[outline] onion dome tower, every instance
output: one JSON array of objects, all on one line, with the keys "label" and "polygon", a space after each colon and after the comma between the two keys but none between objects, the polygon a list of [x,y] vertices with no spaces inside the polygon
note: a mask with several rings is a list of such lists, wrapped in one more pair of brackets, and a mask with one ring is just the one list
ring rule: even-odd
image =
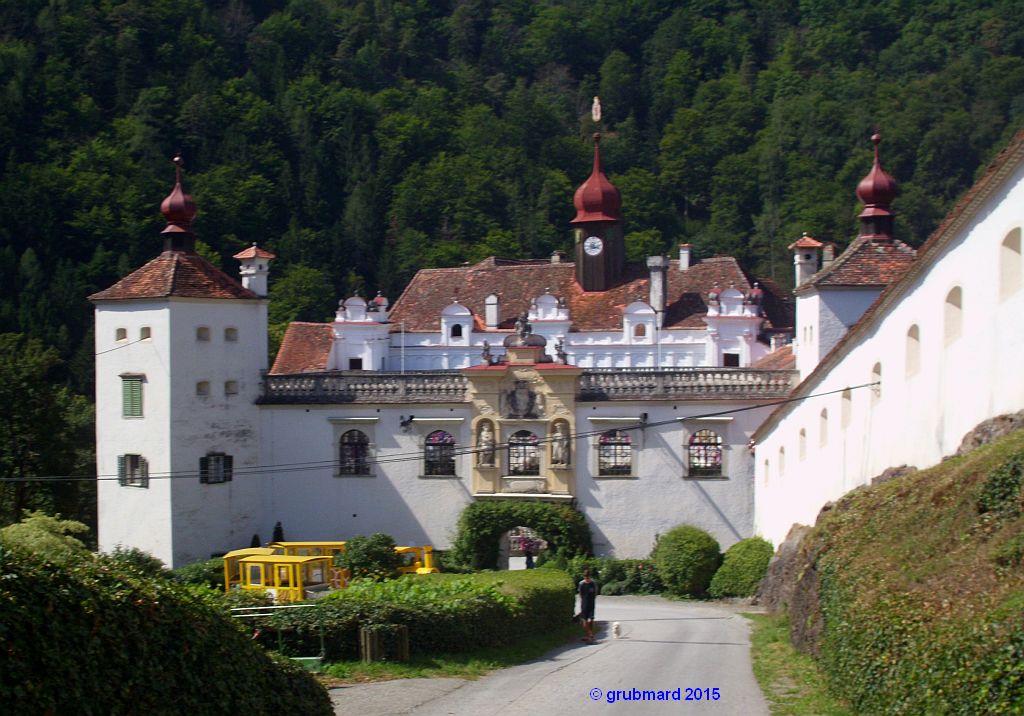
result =
[{"label": "onion dome tower", "polygon": [[871,138],[874,145],[874,162],[870,171],[860,182],[856,191],[858,197],[865,207],[859,215],[861,226],[859,235],[879,240],[890,240],[893,236],[894,213],[889,208],[897,193],[897,183],[880,165],[879,152],[880,134],[876,132]]},{"label": "onion dome tower", "polygon": [[[621,213],[621,194],[602,172],[600,154],[600,132],[594,134],[594,160],[591,174],[577,189],[574,196],[575,218],[570,222],[573,226],[576,279],[584,291],[605,291],[621,278],[625,255]],[[592,113],[595,123],[600,121],[601,115],[599,98],[595,97]]]},{"label": "onion dome tower", "polygon": [[163,250],[187,253],[195,253],[195,238],[191,228],[191,223],[197,212],[197,207],[192,197],[183,191],[181,182],[182,170],[182,159],[180,154],[173,159],[176,166],[176,181],[171,193],[161,202],[160,209],[168,223],[165,229],[161,232],[164,237],[164,243]]}]

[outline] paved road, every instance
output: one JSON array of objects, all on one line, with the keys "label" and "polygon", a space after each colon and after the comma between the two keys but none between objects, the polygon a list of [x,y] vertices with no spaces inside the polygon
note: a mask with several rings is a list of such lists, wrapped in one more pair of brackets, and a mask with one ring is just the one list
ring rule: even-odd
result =
[{"label": "paved road", "polygon": [[[330,691],[337,716],[383,716],[391,714],[493,716],[603,714],[647,714],[768,715],[767,705],[751,671],[747,622],[729,607],[700,603],[672,602],[656,597],[598,597],[597,618],[601,628],[600,641],[594,645],[576,642],[553,652],[538,660],[496,672],[474,682],[457,679],[410,679],[338,688]],[[637,698],[645,691],[662,692],[667,701],[633,701],[634,690]],[[622,638],[613,639],[610,624],[618,621]],[[711,689],[718,689],[719,700],[707,700]]]}]

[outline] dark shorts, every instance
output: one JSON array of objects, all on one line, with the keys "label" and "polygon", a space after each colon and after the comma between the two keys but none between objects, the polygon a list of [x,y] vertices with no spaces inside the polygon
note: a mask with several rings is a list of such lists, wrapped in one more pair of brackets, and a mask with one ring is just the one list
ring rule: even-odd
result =
[{"label": "dark shorts", "polygon": [[589,604],[585,603],[581,604],[580,618],[586,621],[590,621],[594,620],[595,605],[592,601]]}]

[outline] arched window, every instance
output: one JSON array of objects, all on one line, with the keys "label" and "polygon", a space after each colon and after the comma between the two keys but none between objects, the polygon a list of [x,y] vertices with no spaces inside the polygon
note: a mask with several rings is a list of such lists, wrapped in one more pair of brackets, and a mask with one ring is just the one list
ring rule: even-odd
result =
[{"label": "arched window", "polygon": [[765,459],[763,463],[763,468],[764,486],[767,487],[769,483],[769,479],[770,463],[768,459]]},{"label": "arched window", "polygon": [[959,287],[955,287],[949,291],[945,300],[944,313],[945,345],[949,345],[960,337],[962,330],[962,289]]},{"label": "arched window", "polygon": [[882,367],[880,363],[876,362],[872,368],[870,383],[874,384],[871,387],[872,404],[877,403],[881,396]]},{"label": "arched window", "polygon": [[848,427],[850,423],[852,414],[852,395],[851,390],[848,388],[842,392],[841,399],[841,427],[844,429]]},{"label": "arched window", "polygon": [[690,437],[688,446],[689,468],[689,477],[716,477],[722,475],[722,438],[712,430],[702,429],[697,431]]},{"label": "arched window", "polygon": [[646,325],[641,323],[634,326],[633,333],[634,338],[642,338],[646,337]]},{"label": "arched window", "polygon": [[115,332],[115,341],[122,341],[127,339],[127,329],[122,327],[123,328],[117,328]]},{"label": "arched window", "polygon": [[455,476],[455,438],[449,432],[438,430],[427,435],[424,448],[425,470],[424,474],[428,476]]},{"label": "arched window", "polygon": [[799,432],[798,444],[799,450],[799,459],[803,461],[806,457],[806,448],[807,436],[806,429],[801,428]]},{"label": "arched window", "polygon": [[509,461],[509,475],[527,475],[534,476],[539,475],[540,461],[540,456],[538,444],[539,440],[537,435],[527,430],[521,430],[513,434],[509,439],[508,445]]},{"label": "arched window", "polygon": [[780,447],[778,455],[778,475],[781,480],[784,476],[785,470],[785,451],[784,447]]},{"label": "arched window", "polygon": [[349,430],[342,435],[339,442],[339,475],[370,475],[369,462],[369,441],[366,435],[358,430]]},{"label": "arched window", "polygon": [[828,424],[829,418],[827,409],[822,409],[819,418],[819,447],[826,447],[828,443]]},{"label": "arched window", "polygon": [[598,475],[605,476],[628,475],[632,474],[632,454],[631,437],[625,432],[621,430],[611,430],[600,435],[598,443]]},{"label": "arched window", "polygon": [[999,265],[1000,279],[1000,299],[1006,298],[1018,290],[1022,284],[1021,232],[1021,228],[1016,228],[1007,235],[1000,247]]},{"label": "arched window", "polygon": [[906,362],[905,366],[906,376],[909,377],[917,373],[920,366],[920,333],[919,328],[916,324],[909,327],[906,337]]},{"label": "arched window", "polygon": [[450,333],[450,338],[463,338],[463,329],[462,324],[455,323],[451,326]]}]

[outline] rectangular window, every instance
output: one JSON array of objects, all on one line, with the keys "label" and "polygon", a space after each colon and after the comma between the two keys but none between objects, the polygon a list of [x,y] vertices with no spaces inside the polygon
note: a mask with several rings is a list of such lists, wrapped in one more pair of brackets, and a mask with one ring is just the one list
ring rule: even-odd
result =
[{"label": "rectangular window", "polygon": [[148,464],[145,458],[140,455],[134,454],[118,455],[118,478],[120,486],[131,486],[148,488]]},{"label": "rectangular window", "polygon": [[363,370],[363,362],[361,358],[349,358],[349,370]]},{"label": "rectangular window", "polygon": [[723,353],[723,367],[740,367],[740,355],[733,353]]},{"label": "rectangular window", "polygon": [[201,483],[208,484],[221,483],[231,481],[233,476],[233,456],[220,453],[212,453],[200,458],[200,473],[199,478]]},{"label": "rectangular window", "polygon": [[121,376],[122,380],[122,413],[123,417],[143,417],[142,391],[143,376]]}]

